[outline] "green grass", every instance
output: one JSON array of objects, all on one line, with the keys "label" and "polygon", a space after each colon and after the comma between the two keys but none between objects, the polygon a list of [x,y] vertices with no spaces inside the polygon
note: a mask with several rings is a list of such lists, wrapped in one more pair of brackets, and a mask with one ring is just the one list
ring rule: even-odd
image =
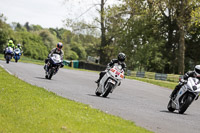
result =
[{"label": "green grass", "polygon": [[140,127],[136,126],[133,122],[125,120],[119,117],[113,116],[105,113],[99,110],[93,109],[88,105],[83,104],[72,101],[58,96],[51,92],[49,92],[42,88],[37,87],[29,84],[23,81],[12,75],[9,75],[5,70],[0,67],[0,132],[4,133],[9,132],[21,133],[42,132],[57,132],[80,133],[146,133],[151,132]]},{"label": "green grass", "polygon": [[175,82],[164,81],[151,79],[143,78],[134,77],[130,76],[126,76],[126,78],[131,79],[137,80],[149,83],[163,87],[170,88],[170,89],[174,89],[175,87],[178,83],[179,82],[175,83]]}]

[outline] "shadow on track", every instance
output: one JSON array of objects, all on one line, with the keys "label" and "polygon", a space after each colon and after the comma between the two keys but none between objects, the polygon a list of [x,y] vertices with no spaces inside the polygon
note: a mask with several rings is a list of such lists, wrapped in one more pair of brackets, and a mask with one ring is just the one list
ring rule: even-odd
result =
[{"label": "shadow on track", "polygon": [[44,77],[36,77],[34,78],[41,79],[47,79]]},{"label": "shadow on track", "polygon": [[89,96],[98,97],[103,98],[110,99],[110,97],[106,97],[98,96],[94,94],[86,94]]},{"label": "shadow on track", "polygon": [[160,112],[171,114],[175,114],[184,115],[188,115],[184,113],[185,114],[180,114],[177,112],[171,112],[167,110],[161,110]]}]

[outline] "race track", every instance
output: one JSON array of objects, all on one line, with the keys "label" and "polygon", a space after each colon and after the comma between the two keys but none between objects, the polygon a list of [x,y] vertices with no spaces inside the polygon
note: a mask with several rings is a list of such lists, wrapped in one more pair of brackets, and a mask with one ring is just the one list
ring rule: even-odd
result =
[{"label": "race track", "polygon": [[108,95],[108,98],[97,97],[95,94],[96,85],[94,81],[98,78],[98,73],[92,72],[74,70],[64,69],[60,69],[58,73],[49,80],[45,79],[45,76],[43,66],[39,65],[24,63],[17,63],[11,62],[7,65],[4,61],[0,60],[0,66],[4,67],[8,71],[14,75],[27,82],[33,85],[37,85],[68,99],[91,105],[91,107],[101,110],[110,114],[116,115],[128,120],[134,121],[138,125],[152,131],[159,133],[200,133],[200,127],[199,125],[200,121],[200,101],[198,100],[192,103],[192,104],[185,113],[186,114],[181,115],[177,113],[171,113],[167,111],[167,106],[170,94],[172,90],[154,85],[134,80],[124,79],[122,83],[113,93]]}]

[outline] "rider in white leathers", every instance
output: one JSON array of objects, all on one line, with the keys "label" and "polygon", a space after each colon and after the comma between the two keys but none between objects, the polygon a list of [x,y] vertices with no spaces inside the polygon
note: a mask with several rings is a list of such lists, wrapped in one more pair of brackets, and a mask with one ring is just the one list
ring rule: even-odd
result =
[{"label": "rider in white leathers", "polygon": [[180,82],[175,88],[170,96],[170,98],[173,98],[180,89],[184,83],[185,82],[187,82],[188,78],[191,77],[198,78],[200,81],[200,65],[196,65],[194,69],[194,71],[189,71],[184,75],[182,80]]},{"label": "rider in white leathers", "polygon": [[108,70],[113,67],[114,64],[117,63],[121,65],[123,70],[125,71],[126,67],[125,61],[124,63],[126,57],[124,53],[120,53],[119,52],[118,57],[117,59],[112,59],[110,63],[109,62],[105,71],[100,72],[99,77],[100,78],[96,81],[94,81],[98,84],[104,75],[106,74],[107,70]]}]

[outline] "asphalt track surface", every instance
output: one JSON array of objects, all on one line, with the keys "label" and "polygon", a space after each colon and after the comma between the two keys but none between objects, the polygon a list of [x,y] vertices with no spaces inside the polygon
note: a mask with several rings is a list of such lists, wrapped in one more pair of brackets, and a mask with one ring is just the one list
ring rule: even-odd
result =
[{"label": "asphalt track surface", "polygon": [[198,100],[193,103],[183,115],[176,113],[178,112],[172,113],[168,112],[167,107],[166,109],[169,100],[169,96],[172,90],[154,85],[134,80],[127,79],[123,80],[121,86],[115,89],[113,93],[108,95],[108,98],[104,98],[96,96],[95,93],[96,85],[94,81],[98,78],[98,73],[92,72],[74,70],[64,69],[60,69],[58,73],[49,80],[45,79],[45,76],[43,66],[39,65],[24,63],[20,63],[11,62],[7,65],[4,61],[0,60],[0,66],[1,66],[12,74],[29,83],[37,86],[42,87],[59,95],[68,99],[69,99],[86,104],[88,104],[93,108],[99,109],[107,113],[115,115],[134,122],[139,126],[143,127],[151,131],[158,133],[200,133],[200,101]]}]

